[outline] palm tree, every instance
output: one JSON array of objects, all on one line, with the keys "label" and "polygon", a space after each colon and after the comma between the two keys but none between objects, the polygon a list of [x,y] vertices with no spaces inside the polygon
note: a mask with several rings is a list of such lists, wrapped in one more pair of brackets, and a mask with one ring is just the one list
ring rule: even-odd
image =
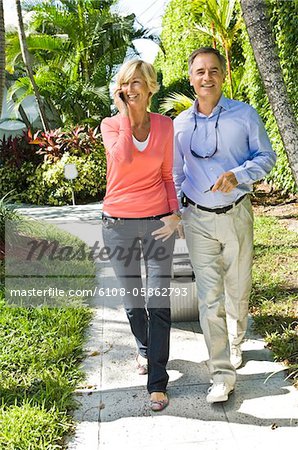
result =
[{"label": "palm tree", "polygon": [[[30,23],[31,32],[27,37],[28,48],[33,57],[33,64],[36,80],[44,97],[51,98],[65,120],[73,122],[92,121],[98,123],[101,117],[110,114],[109,85],[115,69],[115,65],[122,63],[129,47],[133,47],[132,40],[143,36],[145,30],[134,31],[135,15],[121,17],[109,10],[115,0],[62,0],[58,3],[54,0],[49,1],[33,6],[34,14]],[[16,67],[19,61],[20,49],[15,37],[11,34],[8,38],[8,49],[7,58],[10,66]],[[18,90],[29,94],[30,85],[24,77],[16,83],[14,92]]]},{"label": "palm tree", "polygon": [[0,0],[0,118],[1,116],[3,99],[5,83],[5,34],[4,15],[3,4],[3,0]]},{"label": "palm tree", "polygon": [[31,83],[38,106],[39,114],[40,112],[40,117],[44,131],[50,128],[46,117],[44,108],[42,100],[39,91],[38,87],[35,81],[33,72],[30,60],[30,55],[27,48],[26,39],[23,20],[21,7],[20,0],[15,0],[17,12],[18,20],[18,28],[20,45],[23,59],[26,70]]},{"label": "palm tree", "polygon": [[233,99],[233,87],[231,63],[231,50],[235,35],[241,26],[241,16],[237,19],[234,25],[231,24],[235,7],[236,0],[193,0],[193,6],[194,10],[203,16],[208,25],[206,26],[195,24],[195,28],[202,33],[203,33],[213,38],[213,47],[216,48],[216,42],[220,42],[224,50],[226,56],[228,77],[230,89],[230,95]]},{"label": "palm tree", "polygon": [[293,109],[289,100],[274,40],[270,28],[267,16],[266,0],[240,0],[244,19],[258,68],[263,81],[264,85],[280,133],[293,175],[298,186],[298,128]]}]

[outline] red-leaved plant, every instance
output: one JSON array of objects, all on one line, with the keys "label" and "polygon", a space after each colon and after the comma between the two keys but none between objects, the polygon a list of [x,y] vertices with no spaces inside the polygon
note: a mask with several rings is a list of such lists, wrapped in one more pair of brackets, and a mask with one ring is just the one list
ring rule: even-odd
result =
[{"label": "red-leaved plant", "polygon": [[78,125],[73,129],[68,131],[64,131],[59,128],[55,130],[44,132],[39,131],[32,136],[31,132],[28,130],[28,135],[30,139],[29,143],[40,147],[37,153],[44,156],[44,160],[51,163],[54,163],[62,158],[63,154],[67,152],[71,155],[79,156],[83,154],[89,154],[96,149],[96,145],[101,144],[99,129],[99,127],[93,128]]},{"label": "red-leaved plant", "polygon": [[9,136],[8,138],[4,137],[0,141],[0,164],[2,165],[7,164],[12,167],[20,168],[24,162],[30,161],[36,164],[36,165],[40,162],[38,156],[36,156],[36,152],[38,148],[35,144],[35,146],[29,145],[32,143],[29,134],[24,131],[21,136],[13,137]]}]

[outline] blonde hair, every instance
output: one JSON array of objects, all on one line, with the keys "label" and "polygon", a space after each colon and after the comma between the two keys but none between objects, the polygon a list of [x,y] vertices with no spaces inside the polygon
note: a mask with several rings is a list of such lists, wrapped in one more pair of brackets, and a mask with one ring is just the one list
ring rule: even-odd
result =
[{"label": "blonde hair", "polygon": [[157,81],[157,75],[153,65],[142,60],[135,59],[127,62],[123,64],[119,72],[118,73],[116,82],[117,84],[117,88],[121,88],[121,84],[128,82],[133,76],[136,70],[139,70],[149,89],[151,95],[149,99],[149,104],[151,99],[154,94],[158,92],[160,87]]}]

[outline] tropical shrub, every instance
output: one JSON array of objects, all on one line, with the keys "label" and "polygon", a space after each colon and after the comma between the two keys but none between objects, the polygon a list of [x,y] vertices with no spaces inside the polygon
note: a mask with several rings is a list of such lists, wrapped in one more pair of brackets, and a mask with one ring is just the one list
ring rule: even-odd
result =
[{"label": "tropical shrub", "polygon": [[11,203],[14,199],[13,192],[9,192],[0,199],[0,309],[4,294],[5,270],[4,260],[5,258],[5,237],[6,239],[5,233],[6,229],[5,228],[8,222],[16,224],[21,221],[20,215],[16,212],[15,208]]},{"label": "tropical shrub", "polygon": [[[72,188],[75,193],[75,197],[78,202],[83,202],[98,198],[98,194],[103,194],[105,188],[106,168],[105,155],[98,128],[93,129],[89,127],[76,126],[75,128],[64,131],[60,129],[47,132],[37,132],[30,141],[32,145],[38,145],[40,149],[36,152],[42,156],[44,161],[37,167],[34,174],[30,175],[28,179],[29,185],[26,195],[26,201],[35,204],[61,205],[72,202]],[[64,168],[65,164],[75,164],[79,175],[72,181],[65,179],[64,172]]]},{"label": "tropical shrub", "polygon": [[76,127],[66,130],[58,129],[44,132],[38,131],[34,136],[29,132],[30,139],[29,144],[38,145],[39,149],[36,153],[44,156],[44,161],[54,162],[58,161],[63,156],[64,152],[69,152],[73,155],[80,156],[81,154],[85,154],[89,155],[98,144],[100,140],[99,127],[93,128],[77,125]]},{"label": "tropical shrub", "polygon": [[269,17],[276,44],[278,49],[280,61],[290,100],[297,116],[298,112],[298,93],[297,89],[298,79],[297,63],[298,51],[298,35],[296,31],[297,29],[298,13],[298,3],[281,0],[267,0],[268,4]]},{"label": "tropical shrub", "polygon": [[9,221],[14,221],[16,222],[20,220],[20,216],[19,215],[15,210],[15,208],[9,203],[15,198],[12,196],[12,192],[9,192],[1,198],[0,199],[0,260],[2,259],[1,255],[3,254],[3,249],[5,241],[5,226],[8,220]]},{"label": "tropical shrub", "polygon": [[20,201],[24,201],[25,197],[25,193],[28,188],[29,184],[29,177],[35,170],[37,166],[30,162],[24,162],[21,167],[17,169],[16,167],[12,166],[8,163],[6,163],[0,166],[0,195],[4,195],[13,189],[19,194],[17,198]]},{"label": "tropical shrub", "polygon": [[[26,202],[39,205],[63,205],[71,203],[72,199],[72,187],[75,194],[75,199],[77,203],[85,202],[96,199],[103,195],[105,187],[106,166],[104,156],[102,151],[94,152],[89,155],[75,156],[65,152],[61,159],[54,163],[46,161],[42,164],[38,166],[34,174],[29,177],[29,187],[26,193]],[[72,181],[65,179],[64,172],[64,168],[65,164],[75,164],[78,172],[78,177]]]},{"label": "tropical shrub", "polygon": [[0,163],[1,165],[6,163],[17,168],[20,168],[24,162],[28,162],[29,161],[38,164],[40,159],[36,155],[36,151],[37,147],[30,144],[30,134],[26,134],[25,130],[21,136],[13,137],[10,136],[7,138],[4,136],[2,140],[0,140]]},{"label": "tropical shrub", "polygon": [[195,99],[195,97],[190,97],[183,94],[177,93],[174,92],[164,99],[160,106],[160,111],[165,114],[175,117],[183,111],[187,109],[192,106],[193,102]]},{"label": "tropical shrub", "polygon": [[[106,168],[105,154],[98,128],[77,126],[67,130],[58,129],[45,132],[38,131],[33,136],[30,131],[26,136],[5,141],[3,146],[0,145],[0,192],[4,195],[13,189],[18,194],[17,199],[22,202],[34,204],[62,205],[72,202],[72,186],[75,192],[75,200],[80,203],[98,199],[103,196],[105,190]],[[78,177],[72,182],[64,178],[64,164],[75,164],[78,172]]]},{"label": "tropical shrub", "polygon": [[28,187],[28,176],[33,172],[40,162],[40,158],[36,153],[37,148],[39,147],[29,144],[31,138],[24,132],[21,136],[4,138],[0,142],[0,196],[3,196],[13,190],[19,195],[18,198],[21,199],[23,194]]}]

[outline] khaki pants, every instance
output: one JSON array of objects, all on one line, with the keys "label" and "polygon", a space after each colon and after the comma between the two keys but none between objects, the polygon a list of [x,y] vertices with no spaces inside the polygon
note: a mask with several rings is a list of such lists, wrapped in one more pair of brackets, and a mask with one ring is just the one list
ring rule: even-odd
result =
[{"label": "khaki pants", "polygon": [[183,213],[183,222],[187,244],[196,279],[199,303],[200,321],[209,354],[209,367],[214,382],[225,382],[233,386],[235,382],[235,371],[230,362],[230,345],[240,344],[244,337],[247,326],[248,304],[251,287],[251,276],[253,249],[253,216],[250,199],[247,195],[240,203],[224,214],[203,211],[190,204]]}]

